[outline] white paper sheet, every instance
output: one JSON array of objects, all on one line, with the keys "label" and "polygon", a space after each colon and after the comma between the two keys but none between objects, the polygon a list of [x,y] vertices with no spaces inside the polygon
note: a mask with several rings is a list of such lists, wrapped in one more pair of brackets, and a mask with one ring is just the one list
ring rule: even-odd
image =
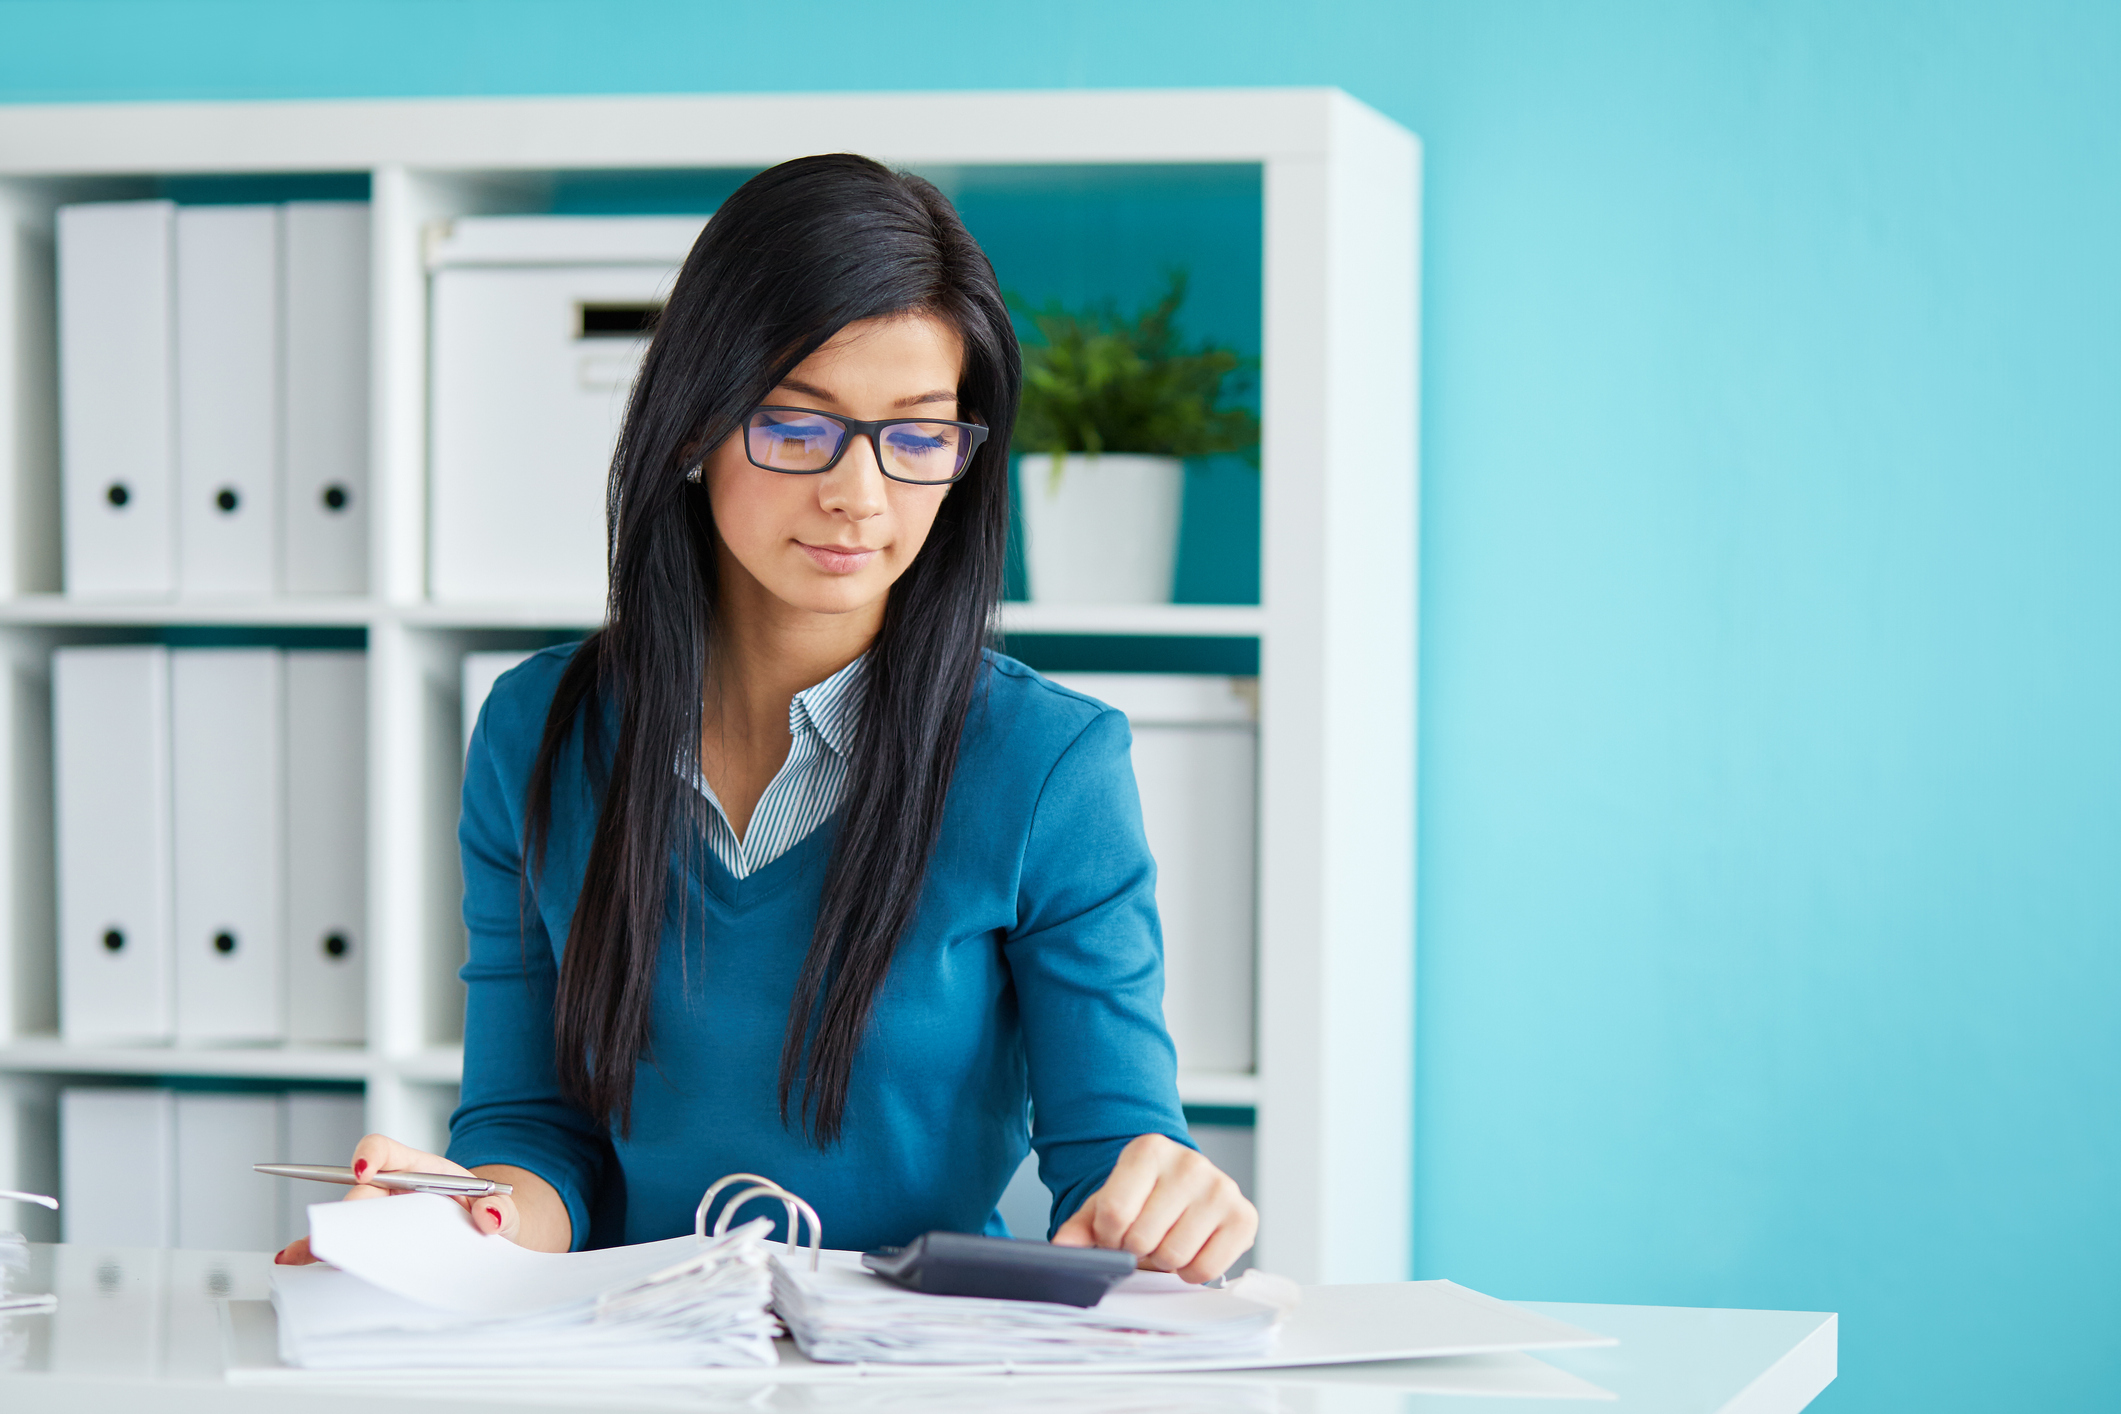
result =
[{"label": "white paper sheet", "polygon": [[682,1260],[698,1248],[691,1236],[633,1246],[560,1254],[533,1252],[501,1237],[479,1233],[456,1200],[432,1194],[409,1194],[371,1201],[319,1203],[308,1208],[312,1253],[384,1290],[444,1311],[483,1316],[521,1315],[590,1300],[607,1291],[639,1280]]}]

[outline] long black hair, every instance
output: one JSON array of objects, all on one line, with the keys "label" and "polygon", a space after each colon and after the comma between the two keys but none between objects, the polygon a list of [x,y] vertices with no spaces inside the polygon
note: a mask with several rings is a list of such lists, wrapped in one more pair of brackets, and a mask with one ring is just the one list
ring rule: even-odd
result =
[{"label": "long black hair", "polygon": [[959,417],[986,423],[990,434],[941,505],[925,545],[891,590],[866,666],[846,789],[813,937],[793,996],[777,1079],[783,1123],[794,1110],[820,1148],[839,1139],[854,1060],[901,935],[913,916],[936,839],[1002,578],[1007,512],[1006,459],[1021,379],[1019,349],[991,266],[947,199],[928,181],[843,153],[792,160],[751,178],[718,209],[689,254],[652,336],[615,452],[607,490],[609,588],[606,625],[582,644],[562,675],[546,721],[526,800],[526,859],[541,872],[549,838],[555,766],[577,731],[599,808],[582,887],[559,968],[553,1028],[562,1093],[600,1123],[628,1128],[635,1068],[651,1043],[652,992],[665,925],[673,856],[696,868],[706,803],[689,782],[698,760],[702,703],[719,602],[712,516],[705,486],[686,481],[686,470],[727,438],[782,377],[849,323],[918,311],[948,322],[964,341]]}]

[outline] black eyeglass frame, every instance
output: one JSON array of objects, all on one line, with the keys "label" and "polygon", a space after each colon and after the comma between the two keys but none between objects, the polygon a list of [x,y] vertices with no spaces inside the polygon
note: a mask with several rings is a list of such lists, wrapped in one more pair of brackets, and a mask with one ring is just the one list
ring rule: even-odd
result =
[{"label": "black eyeglass frame", "polygon": [[[888,479],[911,485],[938,486],[953,484],[969,472],[972,458],[987,439],[989,429],[983,424],[933,418],[897,418],[875,421],[862,421],[816,409],[782,405],[759,405],[746,415],[736,434],[743,438],[748,461],[762,469],[786,475],[821,475],[833,469],[859,436],[868,436],[880,473]],[[839,446],[823,466],[801,470],[765,465],[756,460],[749,445],[750,419],[758,413],[768,411],[797,413],[829,419],[847,430]],[[923,424],[956,427],[969,435],[971,445],[965,452],[965,466],[946,481],[921,481],[894,475],[884,465],[881,453],[881,432],[890,426]]]}]

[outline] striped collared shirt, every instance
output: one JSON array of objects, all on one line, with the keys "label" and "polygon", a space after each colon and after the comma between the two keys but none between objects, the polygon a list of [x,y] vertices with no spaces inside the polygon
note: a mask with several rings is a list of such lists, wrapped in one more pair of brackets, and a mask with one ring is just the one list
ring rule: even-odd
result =
[{"label": "striped collared shirt", "polygon": [[740,840],[705,775],[696,773],[693,783],[713,808],[708,817],[708,842],[716,856],[735,878],[742,879],[773,861],[809,835],[839,807],[845,790],[866,657],[859,657],[831,677],[793,696],[789,708],[790,748],[786,759],[759,800]]}]

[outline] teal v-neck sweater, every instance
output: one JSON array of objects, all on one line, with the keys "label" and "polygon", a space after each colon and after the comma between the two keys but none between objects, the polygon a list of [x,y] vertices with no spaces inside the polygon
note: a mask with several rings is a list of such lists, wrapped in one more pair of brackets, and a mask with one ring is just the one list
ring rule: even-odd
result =
[{"label": "teal v-neck sweater", "polygon": [[[523,890],[523,800],[546,713],[571,647],[543,651],[499,680],[480,715],[469,752],[460,829],[469,948],[463,1088],[447,1156],[463,1165],[516,1164],[549,1181],[569,1205],[576,1247],[648,1241],[689,1232],[700,1193],[717,1177],[739,1171],[766,1175],[806,1198],[821,1215],[826,1246],[861,1249],[904,1242],[927,1230],[1000,1231],[994,1205],[1028,1147],[1036,1149],[1056,1226],[1102,1183],[1126,1142],[1151,1131],[1188,1143],[1176,1089],[1174,1052],[1161,1018],[1161,941],[1124,716],[998,655],[987,655],[917,915],[901,941],[853,1070],[842,1141],[822,1152],[778,1117],[777,1067],[798,969],[812,937],[834,821],[742,881],[699,846],[690,885],[674,880],[655,986],[651,1047],[636,1072],[630,1134],[595,1125],[557,1091],[552,1038],[557,965],[580,890],[596,814],[578,728],[555,774],[549,855],[534,889]],[[779,1205],[759,1204],[751,1214],[779,1218]]]}]

